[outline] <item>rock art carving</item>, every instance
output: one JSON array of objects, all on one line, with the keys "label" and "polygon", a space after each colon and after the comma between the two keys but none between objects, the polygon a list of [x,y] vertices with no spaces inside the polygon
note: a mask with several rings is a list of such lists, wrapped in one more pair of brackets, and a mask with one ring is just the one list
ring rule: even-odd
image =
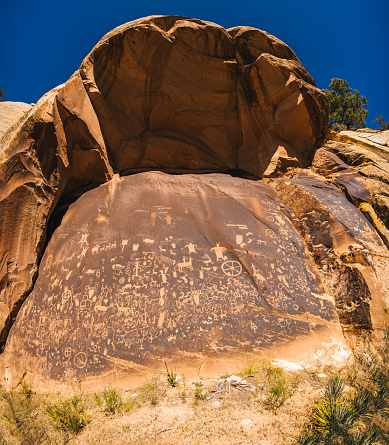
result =
[{"label": "rock art carving", "polygon": [[77,72],[64,84],[46,94],[35,106],[8,103],[6,113],[0,108],[0,172],[0,343],[6,348],[0,355],[0,373],[11,385],[27,368],[43,382],[60,382],[68,369],[80,379],[97,381],[156,370],[167,356],[191,370],[224,369],[222,357],[239,363],[245,354],[266,355],[303,364],[344,363],[350,353],[350,347],[364,330],[378,336],[388,322],[389,197],[388,137],[386,133],[326,132],[328,117],[326,98],[289,47],[266,32],[247,27],[225,29],[213,23],[181,17],[153,16],[122,25],[103,37],[84,60]]},{"label": "rock art carving", "polygon": [[[223,171],[229,169],[241,169],[260,177],[267,167],[278,146],[282,146],[290,156],[295,156],[303,166],[307,166],[315,145],[325,135],[327,108],[325,96],[288,46],[266,32],[247,27],[238,27],[228,30],[210,22],[180,17],[153,16],[128,23],[115,29],[102,38],[67,82],[43,96],[2,140],[0,158],[0,215],[0,249],[2,261],[0,265],[0,281],[3,285],[0,297],[0,342],[4,342],[10,327],[24,299],[31,290],[37,273],[37,266],[45,241],[49,216],[67,200],[72,200],[87,189],[112,178],[115,173],[156,169],[175,171]],[[156,208],[150,215],[154,225],[161,219]],[[172,224],[171,215],[165,214],[166,225]],[[104,220],[108,217],[102,214],[97,217]]]},{"label": "rock art carving", "polygon": [[[202,355],[211,340],[219,353],[228,353],[238,339],[244,340],[239,352],[264,349],[299,336],[322,336],[326,339],[330,328],[333,336],[341,338],[341,331],[334,304],[325,292],[314,272],[312,260],[305,258],[303,243],[287,216],[277,210],[281,202],[274,191],[264,184],[220,174],[179,176],[153,172],[122,177],[113,190],[107,184],[86,193],[72,205],[50,241],[42,261],[42,270],[10,333],[4,355],[17,370],[27,365],[39,375],[45,374],[59,380],[67,368],[71,368],[80,378],[112,372],[112,359],[118,359],[142,365],[155,362],[160,356],[182,354]],[[158,212],[172,215],[174,223],[156,226],[148,213],[162,203],[165,209]],[[244,251],[236,243],[237,234],[245,241],[251,236],[252,242]],[[136,251],[122,249],[122,239],[140,245]],[[100,209],[109,215],[109,223],[95,221]],[[184,211],[189,205],[194,215],[206,214],[206,219],[197,219]],[[66,278],[63,269],[73,270],[73,276]],[[259,244],[256,240],[266,240],[267,244]],[[268,222],[269,214],[275,217]]]}]

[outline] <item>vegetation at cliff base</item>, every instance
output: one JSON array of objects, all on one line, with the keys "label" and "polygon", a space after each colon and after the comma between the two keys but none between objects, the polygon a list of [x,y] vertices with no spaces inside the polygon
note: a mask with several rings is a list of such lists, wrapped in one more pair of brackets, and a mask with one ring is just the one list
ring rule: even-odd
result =
[{"label": "vegetation at cliff base", "polygon": [[58,445],[73,444],[158,445],[214,443],[220,445],[242,444],[263,445],[385,445],[389,443],[389,338],[385,335],[382,343],[366,335],[359,346],[355,346],[354,362],[341,369],[320,363],[316,367],[298,368],[291,370],[280,367],[277,361],[249,359],[237,370],[227,368],[220,377],[199,378],[189,383],[184,376],[179,378],[168,366],[157,375],[146,380],[141,386],[120,388],[109,385],[91,392],[82,391],[82,382],[70,374],[65,376],[63,392],[52,391],[41,393],[34,391],[32,375],[26,373],[15,387],[7,388],[0,384],[0,445]]},{"label": "vegetation at cliff base", "polygon": [[331,128],[336,129],[343,128],[347,129],[356,128],[354,129],[366,127],[365,119],[368,115],[368,111],[364,109],[367,106],[368,102],[364,96],[361,96],[358,90],[353,90],[349,85],[347,80],[333,78],[329,86],[329,90],[324,90],[327,96],[329,103],[329,110],[330,124]]},{"label": "vegetation at cliff base", "polygon": [[306,433],[300,436],[299,445],[342,445],[383,445],[389,443],[389,343],[387,333],[382,344],[373,348],[366,338],[360,351],[355,354],[356,362],[352,373],[343,377],[338,374],[331,377],[323,391],[321,399],[313,405]]}]

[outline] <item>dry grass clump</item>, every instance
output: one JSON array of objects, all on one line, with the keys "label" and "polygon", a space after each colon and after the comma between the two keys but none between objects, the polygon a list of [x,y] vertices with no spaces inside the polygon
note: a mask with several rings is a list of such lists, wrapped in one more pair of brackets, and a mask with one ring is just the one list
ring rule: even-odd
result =
[{"label": "dry grass clump", "polygon": [[286,400],[292,396],[296,390],[299,382],[299,372],[295,372],[291,373],[278,366],[273,365],[271,361],[265,360],[258,362],[248,359],[246,363],[242,363],[239,374],[245,379],[252,381],[255,386],[255,396],[258,396],[260,391],[262,392],[262,400],[265,396],[264,406],[276,414],[278,409],[284,404]]},{"label": "dry grass clump", "polygon": [[42,395],[36,394],[29,383],[28,379],[25,374],[16,387],[10,390],[0,387],[1,398],[0,405],[0,445],[27,444],[63,444],[67,442],[68,437],[67,432],[65,434],[57,430],[56,426],[52,423],[47,409],[51,401],[52,407],[57,406],[63,402],[62,397],[56,394]]}]

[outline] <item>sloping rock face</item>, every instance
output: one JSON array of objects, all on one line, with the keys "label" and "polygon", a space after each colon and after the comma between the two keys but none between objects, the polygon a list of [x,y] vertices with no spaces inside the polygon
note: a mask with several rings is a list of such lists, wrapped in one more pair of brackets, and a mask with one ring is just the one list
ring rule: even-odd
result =
[{"label": "sloping rock face", "polygon": [[314,146],[325,134],[327,118],[327,103],[324,95],[289,47],[271,35],[253,28],[239,27],[227,30],[215,24],[192,19],[155,16],[128,23],[107,34],[84,60],[79,70],[64,84],[46,94],[28,113],[17,129],[3,139],[0,157],[0,343],[4,341],[22,302],[31,290],[37,274],[37,265],[45,242],[49,217],[63,201],[72,200],[86,189],[110,180],[114,174],[155,169],[167,171],[222,171],[239,168],[259,178],[280,146],[290,155],[297,158],[302,166],[307,166],[314,153]]},{"label": "sloping rock face", "polygon": [[113,30],[98,43],[69,81],[46,94],[22,119],[5,132],[0,146],[0,340],[6,348],[0,357],[0,374],[12,385],[28,369],[44,383],[61,381],[70,374],[93,385],[111,379],[126,381],[160,370],[165,359],[189,376],[225,372],[227,363],[236,367],[247,357],[265,355],[306,365],[344,363],[362,331],[378,337],[387,324],[389,239],[388,147],[385,134],[369,135],[328,133],[326,142],[327,101],[289,47],[263,31],[242,27],[226,30],[215,24],[192,19],[156,16],[135,21]]},{"label": "sloping rock face", "polygon": [[[343,354],[347,351],[332,296],[326,293],[312,259],[305,254],[305,245],[292,223],[292,215],[272,188],[258,181],[251,181],[220,174],[179,176],[153,172],[118,178],[86,193],[71,206],[49,244],[41,263],[39,276],[34,288],[20,312],[7,342],[6,361],[11,370],[28,369],[35,374],[61,380],[69,369],[81,380],[115,373],[115,359],[120,362],[125,376],[132,369],[157,369],[165,360],[178,362],[180,367],[196,369],[204,362],[202,372],[212,368],[221,372],[227,360],[232,360],[238,365],[247,353],[276,350],[297,339],[302,343],[281,356],[314,363],[313,356],[325,341]],[[379,246],[380,240],[366,224],[359,230],[372,238],[370,247]],[[369,301],[365,313],[369,321]]]},{"label": "sloping rock face", "polygon": [[5,132],[11,127],[17,123],[19,119],[20,119],[31,109],[32,105],[26,104],[27,103],[6,101],[0,103],[0,139],[3,137]]},{"label": "sloping rock face", "polygon": [[364,217],[336,186],[324,182],[319,178],[307,172],[301,172],[292,179],[280,179],[272,184],[282,200],[295,214],[298,220],[296,227],[304,238],[307,246],[322,273],[323,282],[328,286],[335,300],[339,318],[345,333],[354,334],[382,329],[388,321],[386,310],[388,306],[388,274],[389,258],[387,248],[377,233]]}]

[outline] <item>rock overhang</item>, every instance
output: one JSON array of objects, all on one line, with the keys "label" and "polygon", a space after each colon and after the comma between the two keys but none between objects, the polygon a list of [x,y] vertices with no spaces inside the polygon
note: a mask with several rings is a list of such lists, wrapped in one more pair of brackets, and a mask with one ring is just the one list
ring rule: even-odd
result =
[{"label": "rock overhang", "polygon": [[[66,202],[76,201],[72,209],[82,204],[76,198],[99,192],[90,189],[106,183],[109,189],[123,182],[117,175],[125,176],[124,181],[143,181],[156,173],[136,173],[157,170],[171,173],[170,182],[176,181],[174,174],[183,173],[190,183],[196,173],[211,173],[195,181],[204,185],[218,171],[259,180],[271,163],[270,176],[276,177],[288,168],[309,167],[317,147],[324,137],[328,121],[328,110],[325,96],[288,46],[265,32],[246,27],[226,29],[209,22],[180,17],[153,16],[123,25],[102,38],[69,81],[48,93],[2,141],[0,223],[0,245],[4,260],[0,265],[2,342],[6,339],[10,327],[23,301],[33,288],[46,238],[51,235],[50,217],[67,208]],[[332,186],[331,192],[338,203],[338,213],[315,193],[315,188],[326,189],[336,169],[311,179],[296,175],[296,182],[268,180],[291,211],[283,212],[281,203],[273,218],[287,219],[308,253],[301,254],[301,264],[305,264],[305,254],[313,257],[310,286],[320,286],[309,295],[328,295],[320,304],[328,304],[341,315],[342,323],[331,321],[336,340],[327,334],[326,341],[320,335],[326,331],[314,314],[304,308],[311,321],[307,330],[288,340],[291,351],[325,346],[327,362],[331,355],[346,357],[347,347],[341,334],[341,326],[347,330],[374,329],[383,324],[382,290],[377,283],[377,277],[385,283],[384,259],[378,260],[369,254],[375,250],[385,259],[386,251],[359,213],[355,215]],[[239,234],[232,232],[210,244],[209,249],[224,248],[231,257],[222,262],[242,267],[241,276],[252,277],[255,270],[270,283],[282,277],[272,278],[270,270],[261,275],[256,262],[248,263],[245,273],[245,254],[224,241]],[[272,190],[255,181],[243,188],[256,188],[257,197],[238,214],[256,216]],[[69,354],[61,346],[50,359],[36,356],[29,339],[24,346],[24,366],[53,366],[53,356]],[[355,195],[358,184],[358,199],[369,199],[360,178],[346,177],[346,172],[335,179],[334,185],[345,184]],[[170,267],[180,278],[183,271],[192,273],[189,263],[196,264],[195,252],[190,251]],[[96,351],[81,351],[67,355],[77,372],[95,371],[78,360],[81,356],[91,358]],[[367,235],[357,233],[343,221],[342,211],[352,213]],[[227,180],[229,190],[245,180],[226,176],[215,181],[215,190]],[[29,312],[41,287],[40,283],[22,310]],[[197,280],[204,280],[205,272],[200,266],[192,268]],[[335,270],[338,291],[328,282],[330,269]],[[263,285],[254,279],[252,292],[263,296]],[[12,343],[16,347],[15,339],[23,325],[20,320],[13,330]],[[223,278],[227,276],[217,258],[214,266]],[[103,360],[123,360],[121,356],[111,352]],[[253,354],[248,337],[240,346]],[[160,220],[155,210],[145,220],[156,222]],[[201,301],[198,295],[191,300],[196,311]],[[124,310],[122,303],[117,301],[115,317]],[[158,277],[168,280],[169,268]],[[205,348],[209,352],[215,344],[210,340]],[[202,198],[206,202],[212,199],[208,191]],[[67,291],[57,289],[53,299]],[[182,185],[175,190],[178,195],[186,188]],[[292,284],[293,274],[289,273],[286,282]],[[307,198],[313,206],[305,212]],[[110,218],[103,215],[100,223],[105,224]],[[286,290],[283,281],[276,293]],[[12,358],[16,370],[18,359],[15,354]],[[357,253],[348,246],[361,246]],[[366,252],[365,238],[371,241]],[[221,225],[215,214],[215,226]],[[266,217],[261,212],[257,222]],[[267,253],[268,259],[278,250]],[[222,327],[220,337],[227,336]],[[320,224],[326,225],[319,235]],[[279,299],[286,304],[288,296]],[[250,303],[241,305],[247,310]]]}]

